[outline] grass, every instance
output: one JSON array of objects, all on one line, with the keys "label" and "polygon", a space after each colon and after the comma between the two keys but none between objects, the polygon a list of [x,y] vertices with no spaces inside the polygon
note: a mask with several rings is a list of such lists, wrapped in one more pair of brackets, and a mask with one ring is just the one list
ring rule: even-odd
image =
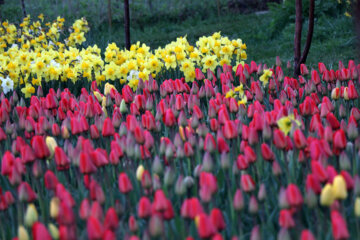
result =
[{"label": "grass", "polygon": [[[254,14],[242,15],[227,15],[219,18],[214,16],[204,20],[193,18],[178,24],[171,24],[164,22],[146,26],[142,30],[135,27],[131,29],[131,38],[132,42],[141,41],[154,48],[162,46],[174,40],[179,36],[186,36],[192,45],[199,37],[219,31],[230,38],[241,38],[247,45],[248,61],[252,60],[272,65],[275,61],[275,57],[279,55],[285,65],[287,61],[292,61],[293,53],[294,23],[290,23],[279,33],[272,38],[269,27],[271,19],[270,13],[259,15]],[[336,18],[330,18],[322,17],[315,20],[315,28],[312,45],[308,56],[307,63],[311,66],[315,66],[320,61],[324,62],[327,66],[336,67],[339,60],[346,62],[351,59],[356,59],[356,38],[353,28],[352,19],[341,16]],[[97,44],[104,49],[109,42],[116,42],[119,46],[124,46],[124,35],[122,25],[118,25],[109,31],[107,27],[91,32],[88,37],[88,44]],[[304,22],[303,33],[303,45],[304,47],[307,31],[307,22]]]}]

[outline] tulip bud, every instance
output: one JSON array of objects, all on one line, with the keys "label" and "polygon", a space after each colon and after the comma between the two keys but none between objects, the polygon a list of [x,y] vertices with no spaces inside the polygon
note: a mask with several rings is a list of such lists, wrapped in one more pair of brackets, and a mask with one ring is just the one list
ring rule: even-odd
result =
[{"label": "tulip bud", "polygon": [[137,180],[141,181],[141,179],[145,169],[144,169],[143,165],[139,165],[136,171],[136,176]]},{"label": "tulip bud", "polygon": [[150,217],[149,228],[149,232],[152,237],[157,237],[161,236],[164,230],[164,227],[162,219],[161,220],[160,216],[156,215],[152,215],[151,219]]},{"label": "tulip bud", "polygon": [[32,227],[32,226],[38,219],[38,214],[35,205],[32,203],[28,205],[25,215],[24,220],[26,226],[28,227]]},{"label": "tulip bud", "polygon": [[320,199],[320,204],[323,206],[328,206],[332,205],[332,204],[335,200],[334,192],[333,189],[332,185],[328,183],[323,188],[321,192]]},{"label": "tulip bud", "polygon": [[25,227],[20,225],[18,228],[18,240],[29,240],[30,238],[28,233]]},{"label": "tulip bud", "polygon": [[182,175],[180,175],[177,180],[175,184],[175,193],[180,196],[184,194],[186,190],[186,185],[184,184]]},{"label": "tulip bud", "polygon": [[161,174],[163,171],[163,167],[160,159],[159,156],[155,156],[152,166],[152,172],[155,174]]},{"label": "tulip bud", "polygon": [[258,198],[260,202],[265,200],[266,196],[266,189],[265,184],[262,183],[259,188],[258,194]]},{"label": "tulip bud", "polygon": [[138,230],[138,225],[136,220],[134,216],[131,215],[129,219],[129,227],[130,231],[134,233],[135,232]]},{"label": "tulip bud", "polygon": [[258,211],[258,204],[257,200],[255,196],[251,196],[250,198],[249,205],[249,212],[252,214],[256,214]]},{"label": "tulip bud", "polygon": [[242,192],[240,189],[237,189],[234,196],[233,202],[233,206],[236,211],[241,211],[244,207],[244,200]]},{"label": "tulip bud", "polygon": [[207,172],[211,172],[213,168],[213,160],[210,153],[209,152],[205,152],[203,159],[202,166],[202,170]]},{"label": "tulip bud", "polygon": [[183,184],[184,182],[186,188],[189,189],[194,185],[194,179],[190,176],[186,176],[183,181]]},{"label": "tulip bud", "polygon": [[124,114],[128,112],[128,109],[126,103],[124,99],[123,98],[120,104],[120,110],[121,114]]},{"label": "tulip bud", "polygon": [[280,208],[283,209],[288,208],[289,206],[288,200],[287,198],[286,189],[282,187],[281,188],[279,194],[278,201],[279,201],[278,203]]},{"label": "tulip bud", "polygon": [[51,236],[52,236],[52,238],[56,240],[59,239],[59,232],[58,228],[53,224],[51,222],[48,226],[49,231]]},{"label": "tulip bud", "polygon": [[287,228],[281,228],[278,234],[277,239],[278,240],[291,240],[291,237],[289,231],[288,232]]},{"label": "tulip bud", "polygon": [[347,192],[346,183],[344,178],[342,175],[338,175],[334,178],[333,183],[333,187],[332,185],[333,192],[335,199],[341,199],[343,200],[347,198]]},{"label": "tulip bud", "polygon": [[314,208],[317,204],[317,196],[312,189],[308,189],[306,192],[305,199],[305,201],[308,207],[310,208]]},{"label": "tulip bud", "polygon": [[172,169],[173,168],[167,167],[165,171],[164,178],[164,183],[166,186],[170,186],[174,183],[176,174],[174,172]]},{"label": "tulip bud", "polygon": [[355,201],[354,210],[355,215],[356,217],[360,217],[360,197],[357,197]]},{"label": "tulip bud", "polygon": [[350,170],[351,167],[351,163],[346,153],[346,151],[343,151],[340,155],[339,159],[340,169],[343,170]]},{"label": "tulip bud", "polygon": [[59,214],[59,210],[60,202],[59,198],[55,197],[53,197],[50,202],[50,216],[55,219],[57,218]]},{"label": "tulip bud", "polygon": [[66,126],[62,126],[61,129],[61,135],[63,139],[67,139],[71,136],[70,135],[68,128]]},{"label": "tulip bud", "polygon": [[54,154],[55,148],[56,146],[57,148],[57,144],[56,141],[53,137],[49,136],[47,136],[45,141],[48,148],[50,152],[50,156],[48,157],[52,158]]},{"label": "tulip bud", "polygon": [[355,196],[359,196],[360,194],[360,177],[357,175],[355,175],[354,178],[354,192]]},{"label": "tulip bud", "polygon": [[221,153],[220,162],[221,160],[221,165],[222,169],[226,170],[230,168],[230,160],[228,154],[226,152],[222,152],[224,153]]}]

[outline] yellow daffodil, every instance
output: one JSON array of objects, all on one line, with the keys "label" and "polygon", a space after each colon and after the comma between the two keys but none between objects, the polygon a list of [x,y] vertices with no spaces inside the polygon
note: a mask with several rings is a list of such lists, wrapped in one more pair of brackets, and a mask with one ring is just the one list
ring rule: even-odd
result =
[{"label": "yellow daffodil", "polygon": [[291,114],[291,115],[280,118],[277,122],[277,124],[280,130],[286,135],[289,133],[293,126],[297,127],[301,126],[301,122],[300,121],[295,119],[293,114]]},{"label": "yellow daffodil", "polygon": [[259,80],[262,82],[264,86],[266,86],[268,82],[270,77],[272,76],[273,72],[271,70],[267,69],[265,69]]},{"label": "yellow daffodil", "polygon": [[35,93],[35,88],[30,84],[28,83],[27,82],[25,87],[21,89],[21,91],[25,96],[25,98],[30,98],[33,93]]}]

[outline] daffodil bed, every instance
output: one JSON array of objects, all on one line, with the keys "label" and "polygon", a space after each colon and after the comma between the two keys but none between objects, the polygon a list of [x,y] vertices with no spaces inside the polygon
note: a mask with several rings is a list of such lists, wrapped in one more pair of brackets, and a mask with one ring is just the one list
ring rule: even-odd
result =
[{"label": "daffodil bed", "polygon": [[280,59],[271,67],[246,60],[246,45],[239,39],[233,41],[217,32],[208,37],[201,37],[193,47],[184,36],[160,49],[152,50],[144,44],[133,44],[130,50],[121,50],[113,43],[108,45],[104,53],[95,45],[84,48],[86,32],[90,30],[85,19],[77,20],[69,30],[70,34],[65,34],[64,19],[60,18],[51,23],[43,23],[43,15],[35,22],[26,17],[19,27],[7,22],[0,23],[0,67],[1,93],[0,116],[1,187],[0,196],[0,239],[228,239],[359,239],[360,196],[359,159],[360,138],[358,125],[360,117],[358,88],[360,66],[351,61],[346,66],[340,61],[337,70],[329,69],[320,61],[317,69],[308,70],[307,65],[301,64],[301,75],[296,78],[288,77],[289,67],[283,68]]}]

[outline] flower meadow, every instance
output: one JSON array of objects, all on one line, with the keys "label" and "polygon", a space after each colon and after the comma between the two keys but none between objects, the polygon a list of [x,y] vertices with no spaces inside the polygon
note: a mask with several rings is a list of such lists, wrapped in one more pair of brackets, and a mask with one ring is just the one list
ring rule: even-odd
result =
[{"label": "flower meadow", "polygon": [[0,27],[0,78],[1,82],[0,127],[1,177],[0,202],[0,239],[38,240],[47,239],[236,239],[299,239],[303,240],[324,239],[360,239],[359,122],[360,118],[359,101],[360,67],[353,60],[345,64],[340,61],[337,69],[330,69],[320,62],[315,70],[301,64],[301,75],[296,78],[290,77],[291,66],[283,66],[279,57],[272,67],[247,60],[246,45],[239,39],[232,40],[218,33],[199,39],[193,47],[183,36],[161,48],[152,50],[144,44],[136,43],[128,50],[121,50],[115,43],[109,44],[104,53],[96,46],[86,46],[85,36],[89,28],[85,19],[78,20],[66,31],[62,17],[48,24],[41,14],[35,21],[28,17],[18,26],[4,21]]}]

